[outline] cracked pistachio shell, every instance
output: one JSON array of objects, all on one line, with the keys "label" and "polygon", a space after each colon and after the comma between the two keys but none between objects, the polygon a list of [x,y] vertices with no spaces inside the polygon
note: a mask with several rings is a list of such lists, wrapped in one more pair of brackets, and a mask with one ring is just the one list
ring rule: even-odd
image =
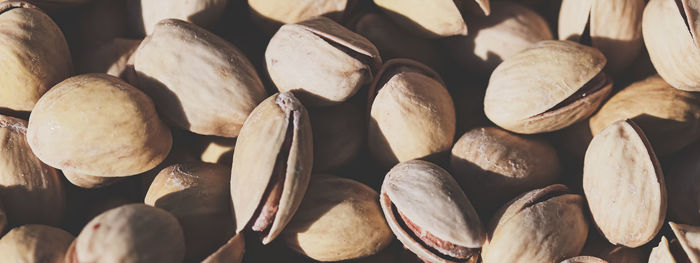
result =
[{"label": "cracked pistachio shell", "polygon": [[435,0],[431,1],[401,0],[374,0],[374,3],[381,8],[398,24],[410,32],[424,38],[435,38],[452,36],[457,35],[467,35],[467,26],[460,11],[466,5],[474,5],[470,2],[476,2],[485,15],[489,15],[490,11],[490,0]]},{"label": "cracked pistachio shell", "polygon": [[211,254],[232,235],[235,230],[230,204],[230,169],[226,166],[196,162],[189,162],[172,165],[160,171],[150,186],[146,194],[144,203],[156,207],[164,209],[174,215],[179,221],[185,236],[187,261],[198,261]]},{"label": "cracked pistachio shell", "polygon": [[678,89],[689,91],[700,91],[700,36],[697,35],[700,31],[700,1],[696,0],[650,0],[644,10],[642,26],[644,41],[652,62],[659,75],[665,79],[670,85]]},{"label": "cracked pistachio shell", "polygon": [[662,236],[658,246],[652,248],[649,258],[648,263],[676,263],[676,261],[671,250],[672,250],[666,237]]},{"label": "cracked pistachio shell", "polygon": [[249,0],[247,4],[251,7],[253,21],[264,30],[272,33],[282,25],[296,23],[319,16],[324,16],[332,19],[338,21],[347,16],[347,12],[359,1],[355,0],[327,0],[323,1],[309,0],[299,0],[295,1],[281,0]]},{"label": "cracked pistachio shell", "polygon": [[134,55],[134,66],[137,77],[138,86],[152,97],[160,113],[178,127],[199,134],[226,137],[237,137],[244,121],[253,108],[266,97],[266,92],[253,66],[241,51],[225,40],[191,23],[174,19],[165,19],[156,25],[153,33],[144,39]]},{"label": "cracked pistachio shell", "polygon": [[71,234],[61,229],[44,225],[24,225],[11,230],[0,239],[0,255],[2,255],[4,262],[31,262],[54,263],[60,263],[64,262],[65,253],[70,245],[74,238]]},{"label": "cracked pistachio shell", "polygon": [[[417,160],[412,160],[395,165],[387,174],[381,187],[380,204],[390,228],[405,247],[427,262],[438,262],[442,263],[455,262],[447,258],[444,253],[449,253],[425,244],[426,240],[451,247],[455,246],[470,249],[463,262],[476,262],[478,258],[478,250],[484,243],[486,239],[486,232],[474,208],[456,181],[448,172],[436,165],[425,161]],[[417,237],[415,231],[420,231],[422,237]],[[409,224],[413,225],[417,230],[405,226]]]},{"label": "cracked pistachio shell", "polygon": [[[246,121],[237,140],[233,158],[231,176],[231,195],[236,222],[236,233],[239,233],[260,219],[258,214],[268,205],[276,210],[270,221],[262,240],[262,244],[267,244],[276,238],[290,221],[297,210],[306,192],[310,180],[313,163],[313,147],[311,126],[307,111],[292,93],[286,92],[273,95],[256,107]],[[276,195],[278,199],[272,203],[269,195]],[[273,194],[274,189],[279,192]]]},{"label": "cracked pistachio shell", "polygon": [[668,189],[668,208],[669,216],[678,223],[694,225],[700,225],[700,145],[695,144],[690,146],[685,150],[677,154],[674,159],[669,162],[668,168],[665,172],[665,177]]},{"label": "cracked pistachio shell", "polygon": [[355,33],[326,17],[318,17],[293,24],[288,24],[281,27],[269,42],[265,54],[267,69],[271,79],[280,92],[294,91],[307,106],[327,106],[340,103],[349,99],[362,87],[371,83],[374,76],[382,61],[375,46],[365,38]]},{"label": "cracked pistachio shell", "polygon": [[244,255],[245,249],[245,239],[243,233],[239,233],[230,239],[222,246],[216,251],[203,260],[202,263],[241,263]]},{"label": "cracked pistachio shell", "polygon": [[314,166],[313,170],[317,172],[330,171],[344,166],[350,163],[361,151],[365,146],[366,127],[364,105],[352,101],[329,107],[312,109],[309,110],[309,114],[313,131],[314,143]]},{"label": "cracked pistachio shell", "polygon": [[394,237],[386,222],[378,203],[379,197],[376,191],[365,185],[353,180],[330,175],[314,174],[310,182],[307,193],[304,197],[299,209],[289,224],[281,235],[286,244],[295,251],[318,261],[337,261],[353,259],[369,256],[377,253],[389,245]]},{"label": "cracked pistachio shell", "polygon": [[60,224],[65,213],[66,205],[65,191],[56,169],[44,164],[35,156],[27,142],[27,122],[23,120],[0,115],[0,201],[4,207],[8,222],[12,225],[20,225],[34,223],[53,225]]},{"label": "cracked pistachio shell", "polygon": [[204,28],[211,28],[217,22],[224,12],[227,4],[230,0],[205,0],[183,1],[159,0],[126,0],[128,22],[132,33],[142,37],[154,33],[159,21],[166,19],[180,19],[197,25]]},{"label": "cracked pistachio shell", "polygon": [[645,0],[564,0],[561,6],[558,25],[559,39],[580,42],[591,41],[587,44],[600,50],[608,60],[607,66],[612,72],[620,73],[636,59],[642,48],[642,15],[645,4]]},{"label": "cracked pistachio shell", "polygon": [[528,134],[555,131],[566,127],[591,115],[609,94],[612,88],[612,83],[602,70],[606,62],[605,57],[596,49],[568,41],[555,41],[550,40],[539,42],[532,47],[507,59],[496,68],[492,74],[485,94],[484,109],[486,116],[493,122],[503,128],[514,132]]},{"label": "cracked pistachio shell", "polygon": [[70,78],[56,85],[40,99],[30,117],[27,132],[27,140],[33,152],[44,162],[54,167],[80,174],[104,177],[120,177],[134,175],[152,169],[166,158],[172,146],[172,138],[169,128],[159,119],[151,99],[138,89],[115,77],[104,74],[87,74]]},{"label": "cracked pistachio shell", "polygon": [[615,121],[631,118],[642,128],[657,154],[664,155],[676,152],[700,138],[700,94],[675,89],[669,85],[660,76],[653,76],[644,80],[634,83],[612,96],[589,121],[592,134],[595,135]]},{"label": "cracked pistachio shell", "polygon": [[583,189],[594,221],[600,231],[610,243],[634,248],[647,243],[656,235],[662,226],[666,215],[667,199],[666,188],[662,171],[655,154],[642,130],[632,120],[624,120],[613,123],[595,136],[589,145],[585,155],[583,177]]},{"label": "cracked pistachio shell", "polygon": [[576,257],[570,258],[563,261],[560,262],[562,263],[605,263],[609,262],[596,257],[590,256],[578,256]]},{"label": "cracked pistachio shell", "polygon": [[71,56],[67,43],[61,30],[50,17],[34,6],[24,1],[8,1],[0,3],[0,53],[3,57],[0,61],[0,110],[5,110],[25,112],[30,112],[41,96],[55,84],[69,77],[72,71]]},{"label": "cracked pistachio shell", "polygon": [[128,81],[135,79],[133,68],[133,54],[141,43],[140,39],[131,39],[115,38],[95,48],[87,51],[78,59],[76,67],[78,72],[83,73],[105,73],[122,79]]},{"label": "cracked pistachio shell", "polygon": [[670,227],[678,240],[684,252],[691,262],[695,263],[700,262],[700,227],[696,226],[681,224],[677,224],[673,222],[669,222]]},{"label": "cracked pistachio shell", "polygon": [[390,167],[400,162],[427,157],[448,151],[452,145],[456,128],[455,108],[451,97],[444,85],[441,78],[431,69],[424,65],[408,59],[395,59],[387,62],[382,69],[369,90],[370,120],[368,131],[369,150],[373,158],[383,166]]},{"label": "cracked pistachio shell", "polygon": [[588,233],[588,225],[584,213],[585,200],[582,196],[570,193],[565,185],[552,185],[547,187],[530,191],[517,197],[502,207],[496,215],[491,220],[489,229],[490,239],[481,251],[482,262],[486,263],[509,262],[557,262],[578,255],[583,247]]},{"label": "cracked pistachio shell", "polygon": [[142,204],[129,204],[105,211],[90,221],[82,230],[66,253],[66,262],[74,263],[81,262],[137,262],[162,263],[182,262],[185,254],[185,244],[183,232],[176,218],[165,210]]}]

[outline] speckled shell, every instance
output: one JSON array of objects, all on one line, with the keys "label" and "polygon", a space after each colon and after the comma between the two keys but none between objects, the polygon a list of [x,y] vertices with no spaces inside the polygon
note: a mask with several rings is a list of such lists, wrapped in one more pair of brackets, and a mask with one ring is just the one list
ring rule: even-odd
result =
[{"label": "speckled shell", "polygon": [[2,255],[2,260],[6,262],[34,262],[57,263],[62,263],[64,259],[66,251],[74,239],[73,235],[61,229],[44,225],[24,225],[11,230],[0,239],[0,255]]},{"label": "speckled shell", "polygon": [[165,19],[177,19],[184,20],[205,28],[212,28],[222,15],[223,15],[229,0],[206,0],[184,1],[158,0],[127,0],[126,4],[129,24],[132,33],[142,37],[153,33],[158,22]]},{"label": "speckled shell", "polygon": [[669,222],[670,227],[677,238],[686,255],[687,255],[691,262],[700,262],[700,227],[682,224],[677,224],[673,222]]},{"label": "speckled shell", "polygon": [[[421,37],[434,38],[458,35],[467,35],[467,26],[460,12],[460,8],[468,3],[462,3],[470,0],[434,0],[430,1],[404,0],[374,0],[374,3],[381,8],[395,21],[400,25],[411,32]],[[490,12],[490,0],[477,0],[475,1],[487,16]]]}]

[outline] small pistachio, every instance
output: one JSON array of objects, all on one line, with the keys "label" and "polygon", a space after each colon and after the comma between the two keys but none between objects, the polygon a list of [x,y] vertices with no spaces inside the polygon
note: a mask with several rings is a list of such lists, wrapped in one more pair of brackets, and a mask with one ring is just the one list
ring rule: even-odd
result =
[{"label": "small pistachio", "polygon": [[227,241],[227,243],[222,246],[216,251],[203,260],[202,263],[241,263],[242,261],[245,250],[245,239],[243,233],[239,233]]},{"label": "small pistachio", "polygon": [[456,35],[467,35],[467,26],[462,16],[461,11],[465,5],[474,4],[470,2],[476,2],[485,15],[489,15],[490,11],[489,0],[443,0],[421,1],[383,0],[374,0],[374,3],[381,8],[398,24],[418,36],[429,38],[434,38],[451,36]]},{"label": "small pistachio", "polygon": [[205,28],[209,28],[213,26],[223,14],[229,0],[206,0],[186,1],[154,0],[127,0],[126,4],[129,25],[132,33],[141,37],[152,34],[160,21],[166,19],[179,19],[184,20]]},{"label": "small pistachio", "polygon": [[61,229],[44,225],[30,225],[32,224],[18,227],[11,230],[0,239],[0,253],[4,262],[31,262],[54,263],[60,263],[64,262],[65,253],[74,239],[73,235]]}]

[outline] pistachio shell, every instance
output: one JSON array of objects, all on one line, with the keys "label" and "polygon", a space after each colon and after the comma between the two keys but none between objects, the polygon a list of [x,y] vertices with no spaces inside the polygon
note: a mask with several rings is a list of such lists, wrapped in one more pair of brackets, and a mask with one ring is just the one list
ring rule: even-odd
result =
[{"label": "pistachio shell", "polygon": [[67,250],[74,238],[71,234],[61,229],[44,225],[24,225],[13,229],[0,239],[0,254],[5,262],[33,262],[62,263]]},{"label": "pistachio shell", "polygon": [[144,40],[135,53],[134,66],[137,74],[138,86],[153,98],[160,113],[180,128],[199,134],[236,138],[245,119],[255,106],[265,98],[265,90],[254,68],[247,58],[237,48],[216,35],[188,22],[172,19],[166,19],[157,24],[153,33]]},{"label": "pistachio shell", "polygon": [[700,262],[700,227],[696,226],[687,225],[681,224],[677,224],[673,222],[669,222],[670,227],[678,239],[681,246],[692,263]]},{"label": "pistachio shell", "polygon": [[[313,160],[313,148],[311,128],[307,112],[302,104],[290,93],[285,92],[273,95],[256,107],[245,122],[238,138],[231,171],[231,195],[238,234],[259,219],[260,214],[268,204],[276,211],[271,219],[262,240],[263,244],[269,243],[279,235],[297,210],[308,187]],[[279,201],[269,200],[271,195],[277,197]],[[279,192],[272,193],[273,189]]]},{"label": "pistachio shell", "polygon": [[351,102],[347,102],[334,106],[308,110],[313,131],[314,143],[314,172],[330,171],[348,164],[358,155],[365,145],[366,141],[366,125],[365,120],[366,114],[363,110],[363,106],[358,103]]},{"label": "pistachio shell", "polygon": [[[431,38],[444,37],[456,35],[467,35],[467,26],[458,8],[467,3],[462,2],[472,0],[441,0],[425,1],[381,0],[374,0],[374,3],[384,10],[386,13],[400,25],[411,32],[419,36]],[[487,16],[490,12],[489,0],[477,0],[475,1]]]},{"label": "pistachio shell", "polygon": [[568,41],[541,41],[530,48],[507,59],[496,68],[491,76],[485,96],[484,107],[486,116],[496,124],[505,129],[519,133],[538,133],[559,130],[591,115],[608,95],[612,88],[612,83],[601,71],[606,62],[605,58],[598,50]]},{"label": "pistachio shell", "polygon": [[230,239],[227,243],[222,246],[216,251],[203,260],[202,263],[241,263],[244,255],[245,249],[245,239],[243,233],[239,233]]},{"label": "pistachio shell", "polygon": [[155,32],[158,22],[165,19],[177,19],[184,20],[205,28],[213,27],[223,14],[229,1],[227,0],[206,0],[186,1],[154,0],[127,0],[127,9],[129,25],[133,33],[140,36],[150,35]]},{"label": "pistachio shell", "polygon": [[285,230],[282,234],[283,239],[287,245],[296,251],[315,260],[322,261],[335,261],[346,260],[364,257],[375,254],[390,244],[393,239],[393,234],[387,225],[378,203],[379,196],[377,192],[367,186],[356,181],[329,175],[313,174],[306,194],[297,212]]},{"label": "pistachio shell", "polygon": [[333,19],[338,20],[344,16],[346,11],[353,5],[356,0],[328,0],[324,1],[306,0],[289,1],[285,0],[249,0],[248,4],[251,8],[253,19],[261,28],[272,33],[283,24],[291,24],[296,23],[319,16],[325,16]]},{"label": "pistachio shell", "polygon": [[563,261],[560,263],[605,263],[609,262],[596,257],[590,256],[579,256],[571,258],[570,258]]},{"label": "pistachio shell", "polygon": [[669,243],[665,236],[662,236],[658,246],[652,249],[650,255],[648,262],[651,263],[676,263],[676,262],[670,248]]},{"label": "pistachio shell", "polygon": [[654,151],[650,148],[649,143],[641,129],[632,120],[624,120],[613,123],[594,137],[586,151],[583,175],[583,188],[593,218],[600,232],[613,244],[619,244],[629,247],[638,247],[650,241],[658,232],[663,224],[666,214],[667,198],[664,177]]},{"label": "pistachio shell", "polygon": [[340,103],[350,98],[363,86],[371,83],[376,71],[381,64],[381,59],[375,46],[365,38],[345,28],[328,18],[324,17],[318,17],[295,24],[288,24],[281,27],[269,42],[265,54],[267,69],[271,79],[280,92],[295,91],[306,106],[326,106]]},{"label": "pistachio shell", "polygon": [[148,171],[165,159],[172,146],[170,130],[160,121],[150,98],[139,90],[119,79],[105,74],[88,74],[70,78],[58,84],[40,99],[30,117],[27,132],[27,140],[33,152],[44,162],[62,170],[69,170],[75,173],[105,177],[123,177]]},{"label": "pistachio shell", "polygon": [[700,148],[697,143],[690,146],[685,150],[675,155],[673,159],[669,161],[667,170],[665,172],[665,177],[668,189],[668,208],[669,216],[678,223],[696,225],[700,225],[700,175]]},{"label": "pistachio shell", "polygon": [[583,211],[585,202],[582,196],[568,193],[568,189],[562,185],[552,185],[547,187],[530,191],[519,196],[507,203],[491,220],[489,229],[490,239],[482,250],[481,256],[484,263],[507,262],[557,262],[578,255],[583,247],[588,233],[588,226]]},{"label": "pistachio shell", "polygon": [[27,112],[31,111],[38,100],[52,86],[70,76],[72,69],[71,58],[67,43],[61,31],[51,18],[33,5],[23,1],[0,2],[0,52],[3,57],[0,61],[0,89],[0,110],[22,111]]},{"label": "pistachio shell", "polygon": [[[437,243],[446,243],[450,245],[472,249],[472,253],[462,260],[469,262],[476,262],[478,255],[476,250],[482,246],[486,238],[486,234],[479,218],[470,202],[455,180],[448,172],[436,165],[425,161],[417,160],[412,160],[395,165],[387,174],[382,185],[380,199],[380,204],[390,227],[399,240],[410,250],[423,260],[430,262],[453,262],[449,254],[427,245],[423,239],[432,237],[438,240]],[[418,227],[421,234],[426,236],[416,237],[412,229],[406,229],[407,223]]]}]

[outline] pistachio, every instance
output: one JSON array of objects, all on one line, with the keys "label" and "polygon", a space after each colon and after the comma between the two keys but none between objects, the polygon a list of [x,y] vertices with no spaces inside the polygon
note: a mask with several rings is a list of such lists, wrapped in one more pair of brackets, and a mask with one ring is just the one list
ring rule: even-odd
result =
[{"label": "pistachio", "polygon": [[317,172],[330,171],[348,164],[358,155],[365,145],[366,128],[365,117],[365,113],[360,104],[353,101],[329,107],[309,110],[309,115],[312,127],[314,140],[314,166],[313,170]]},{"label": "pistachio", "polygon": [[23,1],[6,1],[0,3],[0,52],[4,58],[0,60],[0,67],[3,76],[0,80],[0,111],[12,111],[27,112],[31,111],[38,100],[53,85],[70,76],[72,69],[71,55],[62,32],[50,17],[33,5]]},{"label": "pistachio", "polygon": [[454,104],[441,79],[435,72],[423,64],[407,59],[394,59],[386,63],[373,83],[369,92],[370,118],[368,138],[370,153],[377,162],[386,167],[390,167],[400,162],[418,158],[431,157],[449,150],[453,142],[456,126]]},{"label": "pistachio", "polygon": [[[672,250],[671,246],[665,236],[662,236],[658,246],[652,249],[650,255],[648,262],[651,263],[676,263]],[[678,240],[673,240],[676,241]]]},{"label": "pistachio", "polygon": [[202,263],[241,263],[242,261],[245,250],[245,242],[244,235],[245,234],[241,233],[236,235],[227,241],[227,243],[222,246],[216,251],[203,260]]},{"label": "pistachio", "polygon": [[436,165],[425,161],[416,160],[399,163],[387,173],[381,188],[380,205],[390,227],[401,243],[420,258],[427,262],[477,262],[479,250],[486,238],[486,233],[477,214],[472,205],[453,177],[448,172]]},{"label": "pistachio", "polygon": [[293,24],[288,24],[281,27],[269,42],[265,54],[266,66],[271,79],[280,92],[294,91],[306,106],[327,106],[340,103],[347,100],[357,92],[362,86],[370,84],[382,61],[375,46],[365,38],[345,28],[328,18],[324,17],[319,17]]},{"label": "pistachio", "polygon": [[230,1],[224,0],[211,0],[181,1],[173,2],[169,0],[128,0],[126,1],[129,26],[133,34],[140,36],[150,35],[155,32],[159,21],[166,19],[179,19],[184,20],[205,28],[209,28],[213,26],[223,14],[227,4]]},{"label": "pistachio", "polygon": [[[460,11],[467,5],[472,4],[470,0],[437,0],[424,2],[418,1],[386,0],[374,0],[374,3],[381,8],[398,24],[418,36],[428,38],[434,38],[451,36],[456,35],[467,35],[467,26]],[[481,10],[485,15],[489,15],[490,11],[489,0],[475,0]]]},{"label": "pistachio", "polygon": [[251,9],[252,20],[260,27],[268,32],[274,33],[282,24],[291,24],[296,23],[319,16],[325,16],[337,21],[339,21],[347,16],[347,14],[358,1],[356,0],[328,0],[324,1],[306,0],[291,1],[281,0],[249,0],[248,3]]},{"label": "pistachio", "polygon": [[286,244],[294,250],[315,260],[322,261],[336,261],[360,258],[375,254],[390,244],[393,239],[392,233],[387,225],[378,203],[379,196],[377,192],[365,185],[353,180],[330,175],[314,174],[311,180],[306,194],[297,212],[281,235]]},{"label": "pistachio", "polygon": [[298,208],[308,187],[313,163],[313,147],[311,127],[307,111],[292,93],[284,92],[269,97],[255,108],[244,124],[237,142],[233,157],[231,176],[231,195],[236,223],[236,234],[246,229],[251,229],[261,235],[263,244],[268,244],[278,236],[289,222]]},{"label": "pistachio", "polygon": [[485,96],[484,105],[485,114],[489,119],[502,128],[515,132],[528,134],[555,131],[566,127],[591,115],[609,94],[612,88],[612,81],[602,70],[606,62],[605,57],[596,49],[567,41],[541,41],[530,48],[507,59],[496,68],[491,76]]},{"label": "pistachio", "polygon": [[666,215],[667,199],[666,188],[662,171],[655,154],[642,130],[631,120],[616,121],[596,135],[591,142],[585,154],[583,177],[583,189],[594,221],[601,233],[613,244],[618,244],[634,248],[647,243],[657,234],[663,224]]},{"label": "pistachio", "polygon": [[65,253],[74,238],[71,234],[61,229],[44,225],[24,225],[11,230],[0,239],[0,254],[5,262],[31,262],[60,263],[64,262]]},{"label": "pistachio", "polygon": [[484,263],[501,262],[557,262],[578,255],[583,247],[588,233],[588,226],[584,214],[584,200],[582,196],[570,193],[567,187],[563,185],[552,185],[547,187],[530,191],[519,196],[507,203],[491,220],[489,229],[490,239],[483,248],[481,255]]},{"label": "pistachio", "polygon": [[700,262],[700,227],[696,226],[687,225],[681,224],[677,224],[673,222],[669,222],[670,227],[677,238],[685,254],[690,260],[692,262]]},{"label": "pistachio", "polygon": [[675,155],[673,159],[669,161],[666,167],[670,167],[665,170],[666,181],[668,189],[668,208],[669,216],[678,223],[696,225],[700,225],[700,175],[700,148],[697,143],[690,146],[685,150]]},{"label": "pistachio", "polygon": [[141,40],[116,38],[93,49],[91,49],[82,54],[76,65],[77,71],[81,73],[105,73],[122,79],[128,81],[132,81],[135,79],[133,65],[133,54],[141,43]]},{"label": "pistachio", "polygon": [[596,257],[590,256],[579,256],[571,258],[570,258],[563,261],[560,263],[605,263],[609,262]]}]

